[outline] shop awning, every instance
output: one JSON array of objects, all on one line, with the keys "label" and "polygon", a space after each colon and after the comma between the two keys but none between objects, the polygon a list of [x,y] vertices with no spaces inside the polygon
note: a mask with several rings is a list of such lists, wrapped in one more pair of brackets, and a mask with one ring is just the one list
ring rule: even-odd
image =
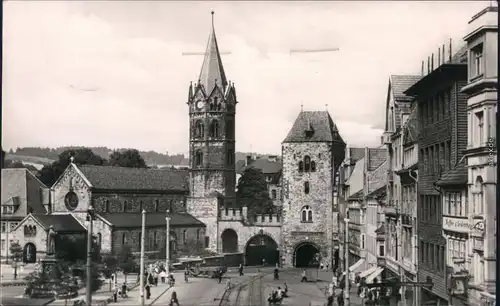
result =
[{"label": "shop awning", "polygon": [[361,266],[364,261],[364,259],[359,259],[358,261],[351,266],[349,267],[349,271],[352,272],[353,272]]},{"label": "shop awning", "polygon": [[377,270],[377,266],[373,266],[364,271],[359,274],[360,279],[363,278],[365,278],[373,273]]},{"label": "shop awning", "polygon": [[376,267],[376,270],[372,273],[366,278],[366,283],[369,284],[373,283],[374,279],[380,275],[384,269],[385,268],[380,267]]}]

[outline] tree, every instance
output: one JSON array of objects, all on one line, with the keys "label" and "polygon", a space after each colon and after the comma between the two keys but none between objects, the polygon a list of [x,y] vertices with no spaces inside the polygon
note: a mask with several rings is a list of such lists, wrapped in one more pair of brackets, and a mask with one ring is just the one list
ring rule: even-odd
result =
[{"label": "tree", "polygon": [[102,266],[101,271],[104,277],[109,280],[110,288],[110,292],[112,289],[112,284],[111,280],[113,275],[115,275],[118,269],[118,258],[115,256],[111,254],[107,254],[103,256],[102,261]]},{"label": "tree", "polygon": [[50,165],[45,166],[41,169],[39,178],[44,184],[48,186],[52,186],[57,180],[68,166],[70,162],[70,158],[73,157],[75,164],[82,165],[88,164],[89,165],[104,165],[108,162],[105,159],[98,155],[94,154],[92,150],[88,148],[80,148],[76,149],[70,149],[66,150],[59,154],[58,159]]},{"label": "tree", "polygon": [[22,259],[23,253],[23,249],[20,245],[19,243],[15,242],[10,245],[10,252],[12,260],[12,264],[14,268],[14,279],[17,279],[17,271],[18,261],[19,263]]},{"label": "tree", "polygon": [[109,164],[112,166],[126,167],[133,168],[147,168],[147,164],[143,158],[140,154],[138,150],[134,149],[130,149],[122,152],[118,151],[114,151],[109,158]]},{"label": "tree", "polygon": [[253,167],[250,167],[245,169],[238,181],[238,183],[236,195],[238,202],[242,204],[241,206],[247,206],[249,215],[262,214],[268,214],[273,212],[273,203],[269,196],[269,193],[265,177],[261,170]]},{"label": "tree", "polygon": [[[87,251],[87,236],[61,235],[57,235],[55,240],[56,256],[61,261],[73,264],[86,261]],[[101,262],[100,253],[100,248],[97,244],[96,238],[92,242],[92,262]]]},{"label": "tree", "polygon": [[136,266],[136,263],[130,246],[126,245],[123,245],[118,255],[118,266],[122,272],[125,276],[125,282],[127,279],[127,275],[131,273],[135,270]]}]

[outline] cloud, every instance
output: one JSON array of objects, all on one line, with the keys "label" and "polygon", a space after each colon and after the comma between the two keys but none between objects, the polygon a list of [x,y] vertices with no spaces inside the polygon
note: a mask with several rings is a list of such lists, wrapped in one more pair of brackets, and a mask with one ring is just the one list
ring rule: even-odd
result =
[{"label": "cloud", "polygon": [[[306,110],[329,110],[347,143],[358,146],[379,144],[380,128],[384,122],[384,107],[389,74],[419,74],[420,62],[450,36],[461,38],[469,18],[485,5],[480,2],[339,3],[320,2],[298,3],[231,2],[221,3],[130,2],[43,2],[13,1],[4,4],[4,36],[3,147],[77,145],[123,147],[172,152],[186,152],[188,145],[188,111],[186,103],[189,82],[197,79],[202,60],[201,56],[181,56],[184,51],[204,51],[210,24],[209,9],[216,8],[216,28],[220,49],[232,52],[222,58],[228,78],[235,82],[239,101],[236,120],[237,151],[281,152],[280,145],[297,116],[302,103]],[[321,48],[338,47],[340,52],[289,55],[290,48]]]}]

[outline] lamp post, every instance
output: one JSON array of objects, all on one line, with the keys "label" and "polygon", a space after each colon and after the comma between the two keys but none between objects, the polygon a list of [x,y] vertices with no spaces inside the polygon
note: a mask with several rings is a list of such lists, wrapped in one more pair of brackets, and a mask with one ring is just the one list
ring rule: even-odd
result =
[{"label": "lamp post", "polygon": [[92,243],[93,237],[92,239],[93,233],[92,234],[93,229],[94,209],[91,205],[88,209],[87,214],[88,227],[87,230],[87,251],[86,274],[86,305],[90,306],[92,301]]},{"label": "lamp post", "polygon": [[345,265],[345,293],[344,291],[345,299],[345,305],[348,306],[350,305],[350,299],[349,301],[350,296],[349,279],[349,227],[348,229],[349,223],[349,208],[346,208],[346,216],[344,220],[345,224],[345,236],[344,249],[345,255],[344,253]]},{"label": "lamp post", "polygon": [[170,212],[167,208],[166,215],[166,219],[165,217],[166,223],[166,268],[165,266],[167,276],[169,275],[169,271],[170,253]]},{"label": "lamp post", "polygon": [[144,267],[145,245],[145,226],[146,212],[144,209],[142,212],[141,239],[140,260],[140,298],[141,306],[145,306],[144,293],[144,273],[145,267]]}]

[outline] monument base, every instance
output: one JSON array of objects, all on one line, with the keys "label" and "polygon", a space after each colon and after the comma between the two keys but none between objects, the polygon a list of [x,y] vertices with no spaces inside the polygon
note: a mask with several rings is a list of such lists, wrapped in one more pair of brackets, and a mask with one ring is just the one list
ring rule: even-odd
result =
[{"label": "monument base", "polygon": [[62,272],[57,264],[58,262],[54,255],[48,255],[41,260],[41,274],[44,281],[33,283],[28,286],[28,290],[30,298],[47,298],[66,299],[70,299],[78,296],[77,286],[70,283],[65,283],[61,282]]}]

